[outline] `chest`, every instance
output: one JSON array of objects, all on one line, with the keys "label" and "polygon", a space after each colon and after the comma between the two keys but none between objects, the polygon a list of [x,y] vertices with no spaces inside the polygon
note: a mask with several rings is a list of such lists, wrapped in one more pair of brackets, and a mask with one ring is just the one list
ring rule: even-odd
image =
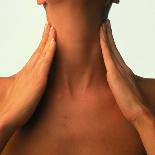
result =
[{"label": "chest", "polygon": [[113,155],[111,154],[120,155],[141,155],[145,154],[144,148],[138,135],[136,131],[125,119],[117,106],[117,104],[112,96],[92,94],[74,99],[61,94],[55,96],[48,94],[45,95],[41,101],[37,109],[34,114],[30,120],[23,128],[16,132],[8,144],[5,151],[3,155],[7,155],[11,152],[12,155],[17,155],[17,149],[20,155],[25,155],[29,154],[38,155],[46,154],[53,155],[88,155]]}]

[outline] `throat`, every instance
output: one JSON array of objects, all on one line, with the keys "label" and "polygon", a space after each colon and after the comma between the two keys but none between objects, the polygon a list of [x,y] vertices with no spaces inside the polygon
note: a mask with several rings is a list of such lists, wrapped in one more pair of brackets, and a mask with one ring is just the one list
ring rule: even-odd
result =
[{"label": "throat", "polygon": [[[103,20],[99,14],[92,13],[93,9],[88,8],[81,10],[82,8],[66,6],[62,10],[61,6],[56,8],[50,5],[46,7],[49,23],[55,27],[57,34],[57,48],[55,54],[53,66],[54,70],[50,73],[53,73],[55,84],[60,85],[61,82],[61,87],[72,90],[79,87],[85,90],[89,87],[98,83],[103,82],[105,78],[106,71],[103,58],[99,40],[99,30]],[[94,10],[95,12],[95,7]]]}]

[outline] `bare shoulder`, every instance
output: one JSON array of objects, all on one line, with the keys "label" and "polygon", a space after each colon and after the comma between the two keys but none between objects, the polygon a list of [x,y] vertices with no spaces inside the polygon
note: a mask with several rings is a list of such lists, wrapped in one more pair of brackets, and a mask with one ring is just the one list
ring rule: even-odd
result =
[{"label": "bare shoulder", "polygon": [[155,79],[153,78],[146,78],[136,75],[135,78],[137,82],[139,88],[141,92],[141,93],[143,96],[146,102],[146,103],[149,107],[149,109],[150,107],[152,111],[155,115]]},{"label": "bare shoulder", "polygon": [[0,77],[0,90],[9,85],[10,82],[14,80],[12,79],[15,77],[11,76],[9,77]]},{"label": "bare shoulder", "polygon": [[13,82],[14,78],[14,76],[9,76],[11,77],[0,77],[0,99],[1,101],[4,97],[6,93],[8,88],[9,88],[10,83]]}]

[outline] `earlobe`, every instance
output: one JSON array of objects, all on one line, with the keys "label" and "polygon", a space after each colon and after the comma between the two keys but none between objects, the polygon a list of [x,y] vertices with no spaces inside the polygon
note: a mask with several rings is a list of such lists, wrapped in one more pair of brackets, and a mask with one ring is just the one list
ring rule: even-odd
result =
[{"label": "earlobe", "polygon": [[37,0],[38,5],[42,5],[46,3],[46,0]]}]

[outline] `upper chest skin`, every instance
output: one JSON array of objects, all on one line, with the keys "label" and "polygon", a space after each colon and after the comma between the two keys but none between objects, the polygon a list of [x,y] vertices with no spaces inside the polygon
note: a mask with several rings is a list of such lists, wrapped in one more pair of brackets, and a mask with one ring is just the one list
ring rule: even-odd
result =
[{"label": "upper chest skin", "polygon": [[44,95],[36,111],[30,120],[22,129],[18,130],[10,140],[3,152],[2,155],[68,155],[134,155],[145,155],[145,152],[139,136],[135,129],[126,121],[118,107],[110,91],[107,89],[106,91],[96,90],[89,90],[86,94],[75,97],[71,97],[66,95],[64,91],[55,94],[52,90],[48,90]]}]

